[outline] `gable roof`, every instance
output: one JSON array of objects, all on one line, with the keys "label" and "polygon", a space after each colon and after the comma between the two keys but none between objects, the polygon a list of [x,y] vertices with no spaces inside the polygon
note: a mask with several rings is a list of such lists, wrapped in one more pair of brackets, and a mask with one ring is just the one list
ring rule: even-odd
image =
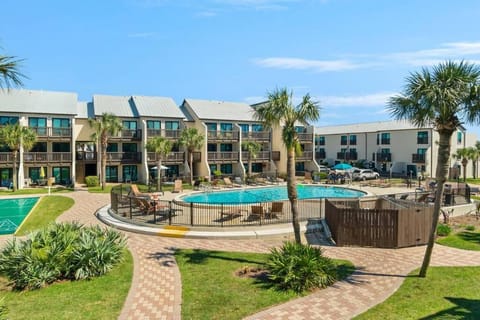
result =
[{"label": "gable roof", "polygon": [[100,116],[104,113],[112,113],[119,117],[137,117],[139,116],[137,111],[130,96],[120,96],[98,95],[94,95],[93,100],[94,110],[95,116]]},{"label": "gable roof", "polygon": [[139,116],[156,117],[180,118],[182,119],[186,117],[181,111],[172,98],[164,97],[140,96],[133,96],[132,98],[138,112]]},{"label": "gable roof", "polygon": [[249,104],[238,102],[231,102],[211,100],[185,99],[184,103],[187,102],[191,109],[200,120],[219,120],[242,121],[255,121],[253,116],[254,110]]},{"label": "gable roof", "polygon": [[15,89],[5,90],[0,90],[0,111],[4,112],[27,113],[57,114],[70,115],[77,115],[77,93],[62,92],[31,90],[19,90]]},{"label": "gable roof", "polygon": [[420,128],[414,125],[408,121],[402,121],[395,120],[391,121],[383,121],[364,123],[349,124],[343,125],[316,127],[315,134],[340,134],[357,133],[380,132],[385,132],[399,130],[409,130],[414,129],[418,130],[423,129],[432,129],[434,126],[427,126]]}]

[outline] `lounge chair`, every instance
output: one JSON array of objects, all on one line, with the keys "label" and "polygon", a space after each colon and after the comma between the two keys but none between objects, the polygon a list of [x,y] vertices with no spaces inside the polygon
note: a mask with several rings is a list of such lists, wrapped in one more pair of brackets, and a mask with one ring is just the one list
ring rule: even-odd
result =
[{"label": "lounge chair", "polygon": [[283,202],[272,202],[271,211],[270,209],[269,216],[272,217],[277,217],[277,219],[279,215],[283,215]]},{"label": "lounge chair", "polygon": [[224,217],[222,216],[226,216],[231,219],[238,217],[242,215],[241,209],[239,208],[227,208],[221,212],[222,219]]},{"label": "lounge chair", "polygon": [[156,210],[157,212],[157,206],[155,202],[151,202],[151,201],[145,198],[141,197],[136,197],[134,198],[143,214],[147,215],[149,214],[153,214]]},{"label": "lounge chair", "polygon": [[239,187],[241,186],[233,183],[232,183],[231,179],[227,177],[225,177],[224,179],[223,177],[225,187],[231,188],[235,187]]},{"label": "lounge chair", "polygon": [[305,170],[304,179],[304,183],[311,183],[309,184],[313,183],[312,177],[310,172],[306,171]]},{"label": "lounge chair", "polygon": [[257,218],[263,219],[265,215],[264,207],[261,205],[252,205],[251,208],[250,216],[254,216],[252,217]]},{"label": "lounge chair", "polygon": [[178,193],[183,192],[183,181],[181,179],[177,179],[176,181],[175,179],[174,185],[174,189],[171,191],[174,193]]},{"label": "lounge chair", "polygon": [[143,193],[139,191],[138,186],[136,184],[132,184],[130,187],[130,192],[129,194],[134,196],[137,197],[151,198],[151,194],[147,193]]}]

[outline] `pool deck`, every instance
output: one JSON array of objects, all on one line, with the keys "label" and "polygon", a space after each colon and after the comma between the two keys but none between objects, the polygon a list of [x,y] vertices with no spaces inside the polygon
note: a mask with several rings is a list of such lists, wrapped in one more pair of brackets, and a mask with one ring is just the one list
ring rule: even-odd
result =
[{"label": "pool deck", "polygon": [[[424,254],[425,246],[401,249],[377,249],[322,246],[326,256],[353,261],[357,269],[349,278],[330,287],[267,309],[245,319],[302,319],[306,320],[321,319],[350,319],[384,300],[396,291],[410,271],[420,266]],[[134,273],[131,287],[121,313],[118,319],[181,319],[181,276],[174,257],[174,249],[179,248],[268,253],[274,247],[280,246],[285,239],[283,236],[252,239],[224,239],[220,241],[213,239],[192,239],[152,236],[140,233],[122,231],[128,237],[128,246],[134,258]],[[62,194],[75,200],[74,206],[59,217],[57,222],[74,221],[89,225],[102,224],[94,214],[109,203],[109,194],[92,194],[85,191]],[[480,266],[480,252],[466,251],[435,245],[432,258],[432,266]],[[384,194],[412,192],[414,189],[372,188],[371,191],[378,194]],[[9,240],[12,236],[0,236],[0,241]],[[174,198],[177,194],[171,194],[167,192],[165,196]],[[269,227],[274,229],[275,225]]]}]

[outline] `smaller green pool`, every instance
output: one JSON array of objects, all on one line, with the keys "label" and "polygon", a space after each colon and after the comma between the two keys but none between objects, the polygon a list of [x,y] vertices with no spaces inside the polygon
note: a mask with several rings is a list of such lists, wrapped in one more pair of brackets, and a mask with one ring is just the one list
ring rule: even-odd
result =
[{"label": "smaller green pool", "polygon": [[28,214],[36,203],[40,197],[30,197],[28,198],[4,199],[0,199],[0,234],[13,234],[18,228]]}]

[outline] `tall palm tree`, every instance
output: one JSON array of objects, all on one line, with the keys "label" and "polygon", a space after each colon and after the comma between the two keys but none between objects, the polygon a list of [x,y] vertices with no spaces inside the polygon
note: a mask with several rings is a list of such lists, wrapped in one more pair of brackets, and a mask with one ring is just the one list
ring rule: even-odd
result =
[{"label": "tall palm tree", "polygon": [[478,175],[478,167],[479,169],[478,161],[480,158],[480,141],[476,141],[475,146],[473,148],[475,149],[477,156],[476,160],[475,161],[475,166],[476,170],[475,175],[475,179]]},{"label": "tall palm tree", "polygon": [[292,210],[292,223],[296,242],[301,244],[300,229],[298,218],[297,198],[295,164],[295,160],[296,152],[301,148],[295,126],[299,123],[308,126],[308,122],[318,120],[320,113],[318,102],[313,101],[309,94],[305,95],[299,105],[294,106],[293,97],[293,93],[284,88],[268,93],[268,101],[255,109],[254,117],[258,120],[262,122],[265,128],[281,128],[282,132],[282,139],[287,151],[287,191]]},{"label": "tall palm tree", "polygon": [[157,170],[158,174],[157,179],[157,190],[162,192],[161,178],[162,162],[168,155],[171,151],[173,146],[172,142],[166,138],[161,136],[158,136],[148,139],[146,146],[146,149],[150,152],[155,152],[157,159]]},{"label": "tall palm tree", "polygon": [[3,87],[10,88],[12,85],[22,87],[23,85],[22,78],[26,78],[18,69],[19,66],[22,60],[15,59],[16,57],[0,55],[0,89],[5,88]]},{"label": "tall palm tree", "polygon": [[31,150],[35,143],[37,139],[36,133],[31,128],[22,126],[18,124],[9,124],[0,128],[0,143],[6,146],[11,150],[13,157],[13,191],[17,191],[17,161],[18,153],[22,147],[23,151],[27,151]]},{"label": "tall palm tree", "polygon": [[193,185],[193,152],[198,149],[202,148],[204,141],[204,135],[198,132],[197,128],[185,128],[182,132],[179,139],[179,144],[185,146],[187,150],[189,162],[190,172],[190,184]]},{"label": "tall palm tree", "polygon": [[479,157],[479,150],[475,147],[469,147],[467,148],[468,152],[467,155],[467,159],[472,161],[472,174],[474,179],[476,179],[477,162]]},{"label": "tall palm tree", "polygon": [[91,139],[96,142],[100,146],[101,150],[101,175],[100,173],[102,191],[106,186],[106,170],[107,150],[109,138],[111,136],[117,135],[120,130],[122,130],[122,124],[120,120],[117,116],[112,113],[103,113],[101,117],[93,119],[89,119],[89,123],[90,127],[94,129],[94,133],[91,135]]},{"label": "tall palm tree", "polygon": [[242,148],[243,150],[248,152],[248,177],[250,177],[252,173],[252,160],[256,158],[261,150],[262,145],[257,142],[253,141],[246,141],[242,142]]},{"label": "tall palm tree", "polygon": [[464,183],[466,180],[466,168],[468,164],[469,150],[468,148],[459,148],[456,153],[451,156],[456,159],[461,160],[461,162],[463,169],[463,177]]},{"label": "tall palm tree", "polygon": [[397,119],[407,119],[420,128],[431,123],[439,135],[436,176],[437,186],[432,224],[427,247],[419,276],[425,277],[431,258],[444,188],[444,184],[447,178],[451,145],[450,142],[452,134],[458,130],[463,121],[471,124],[480,122],[480,89],[479,85],[480,67],[466,62],[456,62],[448,61],[435,66],[430,70],[424,67],[421,72],[412,73],[406,80],[406,84],[403,94],[392,97],[389,101],[389,109],[393,117]]}]

